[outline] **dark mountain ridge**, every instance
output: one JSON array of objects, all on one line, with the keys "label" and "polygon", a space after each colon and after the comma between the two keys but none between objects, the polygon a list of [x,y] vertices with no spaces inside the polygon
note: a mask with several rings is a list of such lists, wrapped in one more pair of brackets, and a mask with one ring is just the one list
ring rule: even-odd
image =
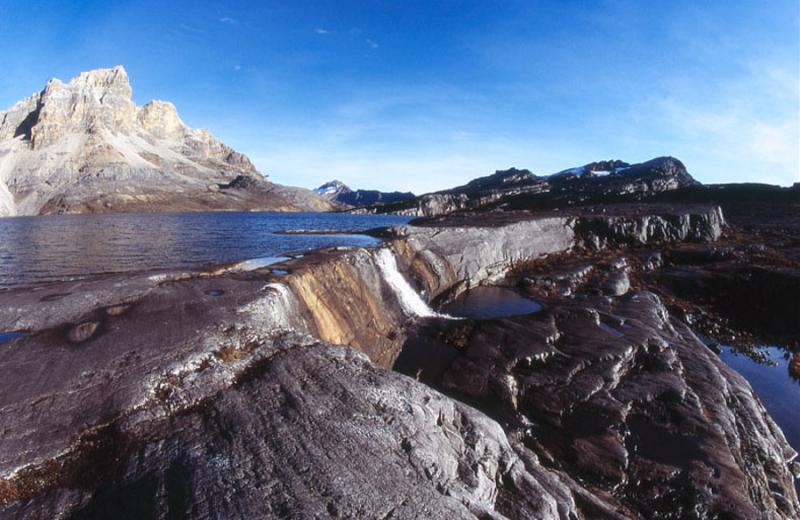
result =
[{"label": "dark mountain ridge", "polygon": [[354,190],[339,180],[333,180],[322,185],[313,191],[324,198],[332,202],[348,206],[359,207],[399,203],[408,201],[414,199],[415,195],[410,192],[384,192],[377,190],[366,190],[360,189]]},{"label": "dark mountain ridge", "polygon": [[545,176],[538,176],[525,169],[511,168],[507,170],[499,170],[489,176],[477,178],[462,186],[419,196],[407,201],[375,207],[365,208],[365,212],[394,213],[418,216],[436,216],[461,211],[479,211],[510,207],[517,209],[543,209],[600,203],[621,197],[635,201],[645,200],[658,193],[699,185],[697,181],[690,175],[681,161],[672,157],[660,157],[643,163],[630,164],[617,160],[599,161]]}]

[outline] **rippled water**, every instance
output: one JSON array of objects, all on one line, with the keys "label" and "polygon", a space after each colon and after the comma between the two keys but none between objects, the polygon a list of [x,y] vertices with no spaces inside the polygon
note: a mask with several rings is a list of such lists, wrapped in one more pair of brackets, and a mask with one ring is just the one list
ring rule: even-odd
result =
[{"label": "rippled water", "polygon": [[33,217],[0,218],[0,288],[33,285],[57,280],[76,279],[96,274],[171,269],[194,268],[210,264],[232,262],[255,258],[279,256],[284,253],[331,246],[373,246],[378,240],[369,236],[352,234],[322,235],[279,235],[274,231],[304,229],[353,231],[406,223],[409,217],[335,214],[331,213],[217,213],[133,214],[73,215]]}]

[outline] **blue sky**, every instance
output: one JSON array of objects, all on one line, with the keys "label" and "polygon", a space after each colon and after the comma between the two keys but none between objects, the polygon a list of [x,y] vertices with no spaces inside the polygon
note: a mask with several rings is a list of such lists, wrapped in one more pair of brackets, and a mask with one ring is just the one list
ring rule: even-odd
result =
[{"label": "blue sky", "polygon": [[372,0],[299,2],[104,1],[62,2],[0,0],[0,110],[42,88],[50,77],[69,79],[82,70],[122,64],[127,68],[139,105],[155,98],[174,102],[187,125],[207,128],[225,142],[250,156],[262,172],[281,183],[313,187],[336,177],[355,187],[425,191],[446,188],[512,165],[545,174],[600,159],[616,158],[636,162],[662,155],[677,156],[701,182],[763,182],[789,184],[799,181],[800,67],[800,4],[797,0],[529,1]]}]

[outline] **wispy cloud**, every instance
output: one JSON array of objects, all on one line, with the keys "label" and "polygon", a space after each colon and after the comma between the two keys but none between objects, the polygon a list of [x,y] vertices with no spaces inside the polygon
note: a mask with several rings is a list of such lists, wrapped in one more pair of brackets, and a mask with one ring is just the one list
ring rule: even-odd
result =
[{"label": "wispy cloud", "polygon": [[315,187],[336,177],[354,187],[389,190],[413,190],[419,194],[463,184],[476,177],[491,174],[496,170],[512,166],[527,167],[539,172],[550,173],[587,162],[570,162],[579,152],[568,144],[546,141],[536,142],[527,136],[503,136],[481,128],[473,118],[484,101],[468,91],[445,85],[393,85],[383,88],[367,87],[350,92],[351,98],[315,124],[284,125],[278,135],[272,132],[269,142],[260,141],[252,150],[245,150],[258,167],[281,183]]},{"label": "wispy cloud", "polygon": [[225,16],[220,18],[219,17],[219,22],[228,24],[232,24],[234,25],[239,23],[239,20],[236,19],[231,17]]},{"label": "wispy cloud", "polygon": [[364,41],[372,48],[375,49],[379,47],[378,43],[368,38]]},{"label": "wispy cloud", "polygon": [[[787,96],[787,81],[797,89],[797,80],[791,78],[791,72],[774,69],[756,70],[751,77],[743,77],[736,81],[729,81],[726,87],[717,90],[713,99],[670,98],[653,104],[655,123],[663,125],[666,132],[665,144],[671,143],[694,155],[701,174],[703,169],[724,171],[728,181],[756,180],[787,185],[800,180],[800,104],[797,99]],[[714,179],[719,182],[727,179]]]},{"label": "wispy cloud", "polygon": [[326,35],[330,33],[330,31],[324,28],[317,28],[313,31],[317,34],[320,35]]},{"label": "wispy cloud", "polygon": [[204,36],[207,35],[207,31],[205,29],[184,23],[179,23],[177,32],[183,36],[192,37]]}]

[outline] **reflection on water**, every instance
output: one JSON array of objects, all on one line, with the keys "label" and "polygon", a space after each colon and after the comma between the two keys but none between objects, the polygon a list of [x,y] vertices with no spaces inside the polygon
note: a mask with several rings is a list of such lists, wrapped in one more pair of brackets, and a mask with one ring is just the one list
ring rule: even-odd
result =
[{"label": "reflection on water", "polygon": [[27,333],[19,332],[0,332],[0,344],[5,343],[14,339],[28,335]]},{"label": "reflection on water", "polygon": [[800,385],[790,371],[790,359],[784,349],[776,347],[768,347],[763,350],[764,354],[772,364],[764,364],[756,362],[744,355],[735,353],[730,347],[723,347],[720,356],[727,364],[739,372],[750,384],[776,423],[780,426],[793,448],[800,449],[800,414],[797,410],[797,405],[800,401]]},{"label": "reflection on water", "polygon": [[277,235],[275,231],[288,229],[357,230],[406,223],[409,217],[334,214],[330,213],[218,213],[131,214],[75,215],[32,217],[0,218],[0,288],[29,285],[58,280],[82,278],[94,274],[151,270],[194,268],[209,264],[233,262],[255,258],[274,257],[289,252],[329,246],[367,246],[376,244],[377,239],[363,235]]},{"label": "reflection on water", "polygon": [[480,286],[469,290],[461,295],[453,301],[443,306],[441,311],[452,316],[476,319],[489,319],[534,313],[542,310],[542,306],[534,300],[528,298],[509,288],[492,286]]}]

